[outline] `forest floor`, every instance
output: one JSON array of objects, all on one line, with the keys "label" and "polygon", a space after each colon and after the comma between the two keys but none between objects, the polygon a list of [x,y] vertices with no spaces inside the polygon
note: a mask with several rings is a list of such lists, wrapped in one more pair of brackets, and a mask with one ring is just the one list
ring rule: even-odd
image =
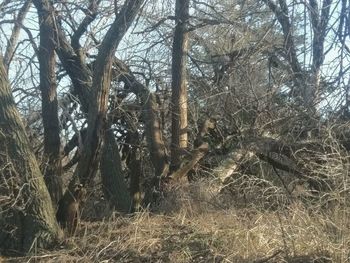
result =
[{"label": "forest floor", "polygon": [[78,231],[75,236],[68,239],[56,249],[49,251],[39,251],[31,257],[7,259],[7,262],[177,262],[232,262],[243,263],[284,262],[299,263],[350,262],[350,211],[336,207],[332,209],[322,209],[314,207],[308,207],[300,202],[293,203],[281,209],[259,209],[252,206],[230,207],[224,207],[214,198],[196,191],[196,194],[188,194],[188,189],[181,189],[168,197],[160,204],[156,212],[145,211],[137,213],[132,216],[122,216],[114,214],[101,221],[82,221]]}]

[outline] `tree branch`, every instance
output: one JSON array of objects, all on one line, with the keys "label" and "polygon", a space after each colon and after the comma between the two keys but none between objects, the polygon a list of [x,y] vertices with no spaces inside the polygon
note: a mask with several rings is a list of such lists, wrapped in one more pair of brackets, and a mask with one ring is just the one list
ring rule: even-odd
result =
[{"label": "tree branch", "polygon": [[7,44],[6,50],[3,58],[3,62],[6,69],[8,71],[9,66],[14,54],[15,48],[16,47],[19,36],[20,30],[22,28],[22,24],[25,17],[29,9],[31,4],[31,0],[27,0],[19,11],[16,19],[15,22],[14,28],[13,28],[11,36]]}]

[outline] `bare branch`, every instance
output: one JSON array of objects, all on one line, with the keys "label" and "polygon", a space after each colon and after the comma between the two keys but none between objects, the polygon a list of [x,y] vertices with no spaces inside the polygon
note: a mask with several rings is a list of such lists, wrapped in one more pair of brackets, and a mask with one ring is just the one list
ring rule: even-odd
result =
[{"label": "bare branch", "polygon": [[29,9],[31,4],[31,0],[27,0],[19,11],[16,19],[15,22],[14,28],[13,28],[11,36],[7,44],[7,47],[4,56],[3,61],[7,72],[11,61],[14,54],[15,48],[16,47],[19,36],[20,30],[22,27],[23,21]]},{"label": "bare branch", "polygon": [[100,4],[101,0],[90,0],[90,4],[86,12],[86,16],[80,24],[77,29],[72,38],[71,42],[73,47],[77,54],[79,53],[80,46],[79,41],[82,35],[86,32],[88,25],[92,23],[96,17],[97,16],[98,6]]}]

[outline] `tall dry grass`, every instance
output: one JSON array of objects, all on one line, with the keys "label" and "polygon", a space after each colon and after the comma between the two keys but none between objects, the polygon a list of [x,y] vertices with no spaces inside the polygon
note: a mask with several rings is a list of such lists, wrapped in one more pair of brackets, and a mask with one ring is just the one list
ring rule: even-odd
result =
[{"label": "tall dry grass", "polygon": [[325,210],[308,206],[301,202],[295,202],[281,209],[246,208],[228,207],[223,207],[222,199],[217,194],[217,185],[212,181],[202,181],[191,185],[174,187],[159,205],[156,212],[143,211],[129,217],[123,217],[114,215],[100,222],[82,222],[79,231],[75,237],[69,239],[59,247],[52,251],[39,251],[32,257],[12,259],[8,262],[128,262],[264,262],[350,262],[350,230],[349,217],[350,209],[340,206]]},{"label": "tall dry grass", "polygon": [[[307,262],[336,262],[343,263],[350,262],[350,218],[348,174],[349,158],[336,141],[328,139],[323,142],[328,154],[323,151],[299,151],[295,156],[308,172],[304,180],[281,173],[279,178],[261,162],[256,161],[251,169],[255,174],[242,173],[237,175],[224,187],[216,178],[209,178],[184,185],[174,185],[168,190],[155,208],[136,213],[131,216],[123,216],[110,212],[104,214],[109,215],[99,222],[94,214],[94,222],[88,216],[82,221],[78,232],[75,237],[66,239],[64,243],[50,251],[34,251],[32,257],[5,259],[9,262],[192,262],[234,262],[238,263],[259,262]],[[317,183],[318,190],[311,186],[308,178]],[[97,207],[98,202],[91,205]]]}]

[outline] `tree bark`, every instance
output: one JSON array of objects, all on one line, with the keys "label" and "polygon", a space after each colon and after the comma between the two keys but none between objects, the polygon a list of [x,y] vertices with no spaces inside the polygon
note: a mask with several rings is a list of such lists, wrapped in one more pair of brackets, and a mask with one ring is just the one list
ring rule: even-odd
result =
[{"label": "tree bark", "polygon": [[126,137],[125,143],[129,145],[126,151],[127,158],[126,161],[128,167],[130,180],[130,194],[132,198],[132,211],[139,211],[141,207],[142,198],[141,197],[140,182],[141,172],[142,174],[141,163],[139,144],[140,145],[139,135],[138,131],[128,130]]},{"label": "tree bark", "polygon": [[87,137],[84,146],[83,152],[75,173],[77,177],[82,179],[82,183],[85,184],[89,182],[94,176],[98,167],[98,163],[100,159],[101,148],[105,130],[106,128],[106,117],[108,102],[109,91],[111,80],[111,69],[115,51],[122,38],[133,21],[143,2],[143,0],[128,0],[125,4],[106,34],[101,44],[94,67],[93,76],[93,85],[94,89],[92,93],[92,103],[90,106],[88,114],[88,126]]},{"label": "tree bark", "polygon": [[33,1],[38,11],[40,30],[39,63],[40,65],[40,85],[42,101],[42,114],[44,130],[44,156],[42,162],[42,169],[47,187],[51,196],[51,198],[55,207],[62,195],[62,177],[61,179],[62,170],[60,144],[60,128],[58,116],[58,109],[56,75],[55,70],[56,61],[55,52],[57,35],[55,31],[53,12],[44,12],[45,8],[50,10],[50,6],[43,7],[39,1]]},{"label": "tree bark", "polygon": [[188,36],[187,27],[189,16],[189,0],[176,0],[175,13],[175,23],[176,23],[174,35],[172,54],[172,128],[171,151],[171,171],[177,170],[180,166],[182,154],[187,147],[188,141],[187,128],[188,130],[187,115],[187,89],[186,66],[186,60],[188,49]]},{"label": "tree bark", "polygon": [[159,116],[157,116],[157,112],[158,108],[155,96],[155,94],[150,92],[144,92],[141,96],[143,106],[142,111],[142,117],[145,124],[145,129],[146,138],[148,146],[150,153],[151,161],[154,167],[155,171],[155,176],[158,182],[161,177],[166,176],[169,169],[167,158],[166,151],[162,134],[160,124]]},{"label": "tree bark", "polygon": [[[205,155],[208,151],[209,147],[208,143],[204,142],[197,148],[193,151],[191,160],[187,163],[177,170],[172,174],[170,176],[174,181],[178,181],[183,180],[188,173],[189,172],[193,169],[196,165]],[[188,181],[187,178],[186,181]]]},{"label": "tree bark", "polygon": [[30,148],[30,143],[27,136],[19,113],[14,102],[2,59],[0,57],[0,147],[1,151],[0,158],[0,200],[2,200],[0,207],[0,245],[1,253],[9,253],[13,252],[26,253],[30,252],[34,248],[46,248],[54,244],[59,237],[60,231],[56,221],[53,206],[42,175],[34,155]]},{"label": "tree bark", "polygon": [[125,213],[127,213],[131,211],[132,202],[130,194],[127,189],[127,185],[124,179],[122,168],[121,159],[119,154],[119,150],[115,140],[113,130],[110,129],[106,131],[104,144],[101,158],[100,167],[103,190],[105,196],[112,206],[118,211]]},{"label": "tree bark", "polygon": [[115,65],[119,71],[124,73],[120,77],[131,91],[139,97],[141,102],[142,107],[141,112],[142,116],[142,120],[145,126],[145,133],[147,142],[147,146],[149,151],[152,164],[155,170],[155,186],[159,185],[160,178],[167,175],[169,167],[165,144],[163,138],[162,132],[161,130],[160,119],[157,113],[158,111],[158,106],[156,100],[155,94],[149,91],[144,85],[137,81],[137,80],[130,70],[121,60],[115,59]]},{"label": "tree bark", "polygon": [[[90,184],[98,168],[100,160],[102,143],[104,138],[106,127],[108,99],[111,80],[111,69],[114,58],[114,54],[118,45],[136,16],[144,0],[130,0],[125,2],[123,7],[116,17],[113,23],[107,32],[100,46],[98,54],[94,66],[92,86],[94,87],[89,105],[87,138],[85,140],[82,153],[73,177],[69,184],[69,188],[65,193],[63,199],[69,198],[69,191],[73,191],[77,181],[85,185]],[[59,206],[59,213],[61,209],[66,210],[66,206]],[[65,204],[65,202],[60,203]]]}]

